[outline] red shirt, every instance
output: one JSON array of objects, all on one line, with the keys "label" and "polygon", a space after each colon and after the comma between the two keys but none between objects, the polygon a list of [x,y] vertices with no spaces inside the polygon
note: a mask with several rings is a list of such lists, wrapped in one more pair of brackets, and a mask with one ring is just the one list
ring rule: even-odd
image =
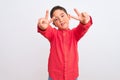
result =
[{"label": "red shirt", "polygon": [[85,25],[81,23],[75,28],[74,27],[71,31],[70,29],[66,30],[58,30],[49,26],[48,27],[45,31],[42,31],[38,26],[38,32],[42,34],[43,36],[49,40],[50,44],[50,52],[48,64],[48,69],[49,75],[52,79],[53,80],[74,80],[78,77],[79,73],[78,66],[78,42],[81,38],[87,31],[92,24],[92,19],[90,19],[90,21]]}]

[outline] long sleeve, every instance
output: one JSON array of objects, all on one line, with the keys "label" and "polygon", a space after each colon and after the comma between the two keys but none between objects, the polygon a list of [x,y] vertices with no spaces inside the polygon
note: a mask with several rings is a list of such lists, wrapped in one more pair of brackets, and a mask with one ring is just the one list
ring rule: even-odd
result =
[{"label": "long sleeve", "polygon": [[92,22],[92,18],[90,16],[90,21],[86,24],[79,23],[79,25],[75,28],[73,30],[74,35],[77,41],[81,39],[81,37],[83,37],[90,27],[93,23]]},{"label": "long sleeve", "polygon": [[41,30],[38,26],[37,28],[37,32],[40,33],[46,38],[50,41],[52,40],[52,38],[53,34],[52,34],[54,29],[49,25],[47,29],[45,30]]}]

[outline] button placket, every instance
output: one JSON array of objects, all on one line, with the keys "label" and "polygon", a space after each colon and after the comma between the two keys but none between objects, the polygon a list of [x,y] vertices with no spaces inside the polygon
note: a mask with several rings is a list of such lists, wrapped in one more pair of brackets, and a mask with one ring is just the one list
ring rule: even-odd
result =
[{"label": "button placket", "polygon": [[63,31],[63,42],[64,54],[64,80],[66,80],[67,76],[66,71],[67,73],[67,59],[66,46],[66,39],[67,35],[66,37],[66,31]]}]

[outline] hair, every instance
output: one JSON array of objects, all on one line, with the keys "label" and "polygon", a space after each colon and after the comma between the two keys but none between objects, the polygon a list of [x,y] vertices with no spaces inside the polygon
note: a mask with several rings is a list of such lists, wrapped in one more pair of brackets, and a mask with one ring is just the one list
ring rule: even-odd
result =
[{"label": "hair", "polygon": [[65,8],[61,6],[55,6],[51,9],[50,14],[51,19],[53,16],[54,11],[55,13],[55,10],[62,10],[67,14],[68,14]]}]

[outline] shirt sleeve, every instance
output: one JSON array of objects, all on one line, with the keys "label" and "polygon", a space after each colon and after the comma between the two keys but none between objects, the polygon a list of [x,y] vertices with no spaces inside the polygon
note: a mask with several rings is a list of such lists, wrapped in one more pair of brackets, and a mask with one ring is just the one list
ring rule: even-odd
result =
[{"label": "shirt sleeve", "polygon": [[90,21],[86,24],[79,23],[79,24],[75,29],[74,27],[73,31],[75,38],[77,41],[81,39],[85,34],[93,23],[92,24],[92,19],[90,15]]},{"label": "shirt sleeve", "polygon": [[51,41],[52,37],[53,33],[52,35],[53,29],[50,25],[49,25],[47,29],[45,30],[41,30],[37,25],[37,32],[41,34],[50,41]]}]

